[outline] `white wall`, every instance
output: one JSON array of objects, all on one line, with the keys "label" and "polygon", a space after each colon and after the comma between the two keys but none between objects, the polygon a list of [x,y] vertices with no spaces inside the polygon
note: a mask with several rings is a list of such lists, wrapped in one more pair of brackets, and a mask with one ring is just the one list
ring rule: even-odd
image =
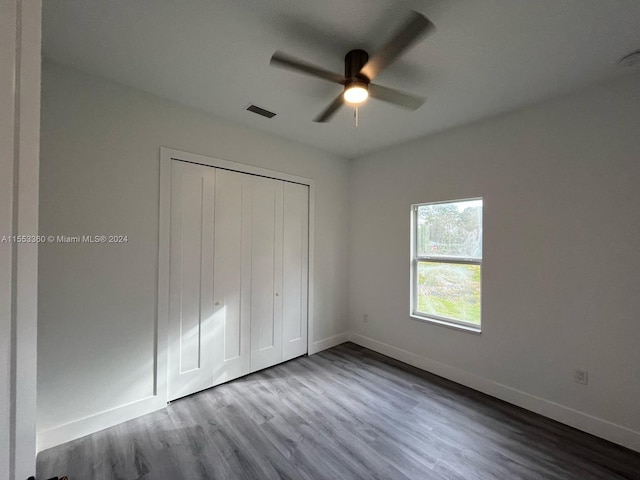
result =
[{"label": "white wall", "polygon": [[4,237],[0,245],[0,472],[10,480],[21,480],[35,473],[36,375],[37,297],[37,246],[33,243],[15,243],[9,239],[13,236],[31,238],[38,234],[38,176],[39,154],[41,0],[0,0],[0,237]]},{"label": "white wall", "polygon": [[[640,451],[640,293],[640,193],[640,75],[633,74],[615,82],[528,109],[421,139],[353,161],[350,182],[350,315],[352,338],[357,342]],[[414,320],[409,318],[409,204],[480,196],[484,198],[484,250],[481,336]],[[585,387],[572,381],[575,368],[589,370],[589,385]],[[369,313],[369,323],[362,322],[362,313]]]},{"label": "white wall", "polygon": [[[640,295],[640,235],[638,181],[640,177],[640,76],[635,75],[563,99],[418,140],[353,161],[350,170],[343,160],[260,133],[237,127],[147,94],[56,65],[44,64],[43,81],[40,230],[44,234],[128,234],[131,241],[125,246],[43,245],[40,251],[38,424],[42,448],[108,425],[113,411],[131,412],[125,405],[152,395],[157,284],[159,145],[313,178],[316,182],[315,339],[320,347],[344,340],[348,263],[351,331],[355,341],[525,407],[640,451],[640,348]],[[485,198],[485,245],[483,273],[483,334],[475,335],[409,319],[409,204],[477,196]],[[591,383],[585,387],[572,382],[574,368],[588,369]],[[349,218],[350,258],[345,251]],[[362,313],[369,313],[369,323],[362,323]]]},{"label": "white wall", "polygon": [[47,235],[129,235],[127,245],[46,244],[40,248],[39,295],[38,429],[40,449],[98,429],[139,413],[131,406],[153,394],[154,348],[157,296],[159,169],[159,146],[164,146],[314,179],[316,190],[315,288],[314,331],[309,333],[320,348],[347,338],[347,233],[348,163],[342,159],[262,133],[235,126],[148,94],[46,62],[43,68],[40,231]]}]

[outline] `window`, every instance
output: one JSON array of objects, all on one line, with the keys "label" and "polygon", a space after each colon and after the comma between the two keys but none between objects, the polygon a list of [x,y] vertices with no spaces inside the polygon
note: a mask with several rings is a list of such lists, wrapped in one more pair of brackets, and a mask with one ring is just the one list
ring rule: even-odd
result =
[{"label": "window", "polygon": [[411,310],[412,317],[480,332],[481,318],[481,275],[482,253],[482,199],[467,199],[463,200],[412,205],[412,225]]}]

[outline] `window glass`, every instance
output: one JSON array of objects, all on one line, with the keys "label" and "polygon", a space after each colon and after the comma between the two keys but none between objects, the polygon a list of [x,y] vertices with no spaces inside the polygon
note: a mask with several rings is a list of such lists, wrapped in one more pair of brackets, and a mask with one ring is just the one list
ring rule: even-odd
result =
[{"label": "window glass", "polygon": [[480,277],[480,265],[459,264],[432,262],[418,262],[417,303],[417,311],[421,313],[430,314],[441,317],[454,319],[480,325],[480,288],[481,284]]},{"label": "window glass", "polygon": [[412,230],[413,234],[412,247],[412,315],[423,319],[469,327],[478,331],[481,323],[481,279],[482,257],[482,214],[483,206],[482,199],[469,199],[416,205],[412,206]]},{"label": "window glass", "polygon": [[418,256],[439,256],[471,258],[481,258],[482,250],[482,200],[470,200],[435,204],[421,205],[417,206],[417,236]]}]

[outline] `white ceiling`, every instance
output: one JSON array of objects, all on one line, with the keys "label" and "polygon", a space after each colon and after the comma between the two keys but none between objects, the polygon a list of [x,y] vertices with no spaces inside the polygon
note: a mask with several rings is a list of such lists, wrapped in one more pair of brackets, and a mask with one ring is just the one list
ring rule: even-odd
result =
[{"label": "white ceiling", "polygon": [[[43,53],[49,59],[162,96],[219,117],[350,158],[412,138],[534,103],[632,70],[615,64],[620,57],[640,47],[640,0],[433,0],[429,1],[359,0],[48,0],[44,2]],[[344,55],[348,50],[360,47],[372,53],[402,24],[410,8],[429,16],[438,29],[377,78],[375,82],[429,97],[419,110],[411,112],[373,100],[360,108],[360,126],[355,128],[352,109],[342,108],[329,124],[315,124],[312,120],[340,92],[341,86],[268,65],[274,50],[281,50],[342,74]],[[250,102],[278,113],[270,120],[243,110]]]}]

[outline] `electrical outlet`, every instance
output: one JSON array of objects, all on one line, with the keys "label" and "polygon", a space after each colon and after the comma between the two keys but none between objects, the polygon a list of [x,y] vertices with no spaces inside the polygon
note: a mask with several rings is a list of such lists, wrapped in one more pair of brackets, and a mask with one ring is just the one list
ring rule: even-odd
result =
[{"label": "electrical outlet", "polygon": [[363,314],[363,323],[368,323],[369,319],[369,318],[368,314],[364,313],[366,314]]},{"label": "electrical outlet", "polygon": [[584,370],[582,370],[576,369],[574,373],[574,378],[575,382],[580,384],[587,385],[588,383],[588,372]]}]

